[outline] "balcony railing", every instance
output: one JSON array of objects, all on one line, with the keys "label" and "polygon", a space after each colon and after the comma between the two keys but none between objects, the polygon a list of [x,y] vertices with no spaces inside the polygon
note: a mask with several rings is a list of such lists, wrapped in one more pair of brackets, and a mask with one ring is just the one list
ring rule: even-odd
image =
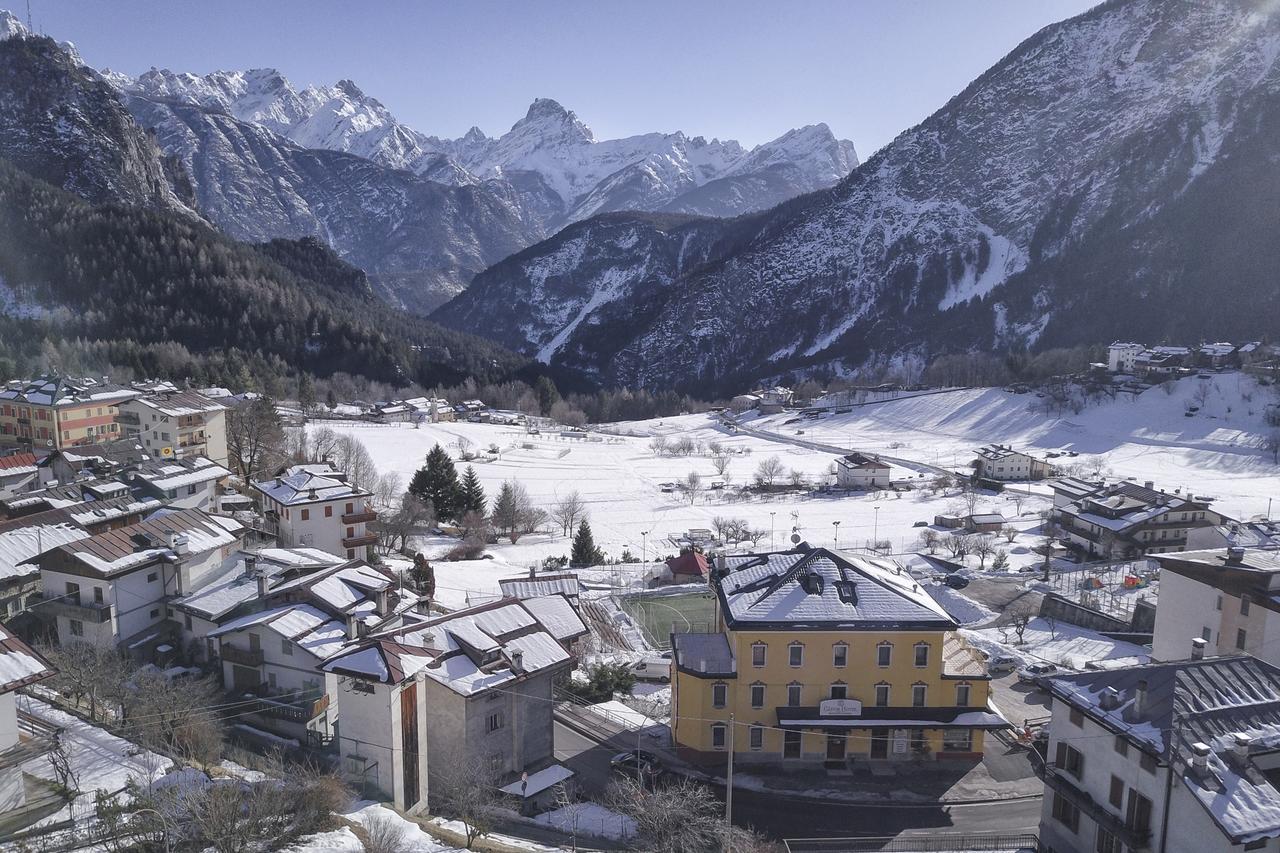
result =
[{"label": "balcony railing", "polygon": [[133,426],[140,426],[140,417],[135,413],[122,411],[118,413],[116,418],[118,423]]},{"label": "balcony railing", "polygon": [[261,666],[264,660],[264,655],[262,649],[245,649],[224,642],[220,648],[220,656],[224,661],[244,666],[255,667]]},{"label": "balcony railing", "polygon": [[111,615],[111,604],[103,602],[80,602],[73,599],[52,599],[45,605],[55,614],[80,621],[95,624],[101,624],[110,621]]},{"label": "balcony railing", "polygon": [[371,522],[376,520],[378,514],[368,507],[363,508],[365,509],[342,515],[341,520],[343,524],[354,524],[364,522]]},{"label": "balcony railing", "polygon": [[305,723],[319,716],[327,711],[330,701],[327,694],[317,694],[313,692],[303,692],[279,694],[273,695],[264,691],[257,700],[246,708],[269,718]]},{"label": "balcony railing", "polygon": [[378,541],[378,536],[372,532],[357,536],[349,537],[342,539],[342,546],[345,548],[356,548],[374,544]]}]

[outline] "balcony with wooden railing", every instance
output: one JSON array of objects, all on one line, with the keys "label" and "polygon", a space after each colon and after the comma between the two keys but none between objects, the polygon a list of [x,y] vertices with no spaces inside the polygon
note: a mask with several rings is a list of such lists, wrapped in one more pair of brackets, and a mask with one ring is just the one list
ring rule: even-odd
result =
[{"label": "balcony with wooden railing", "polygon": [[375,544],[378,540],[377,534],[373,533],[366,533],[361,535],[343,538],[341,541],[344,548],[357,548]]},{"label": "balcony with wooden railing", "polygon": [[367,523],[377,520],[377,513],[370,507],[366,506],[353,512],[341,515],[341,520],[343,524]]},{"label": "balcony with wooden railing", "polygon": [[264,657],[262,649],[246,649],[224,642],[220,647],[219,652],[220,656],[224,661],[234,664],[251,667],[257,667],[263,665]]}]

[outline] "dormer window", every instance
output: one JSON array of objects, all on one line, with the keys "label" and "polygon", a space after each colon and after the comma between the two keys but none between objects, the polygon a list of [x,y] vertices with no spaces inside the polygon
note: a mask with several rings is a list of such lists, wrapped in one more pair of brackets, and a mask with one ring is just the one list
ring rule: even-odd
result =
[{"label": "dormer window", "polygon": [[857,605],[856,583],[852,581],[844,580],[835,581],[833,585],[840,601],[844,603]]}]

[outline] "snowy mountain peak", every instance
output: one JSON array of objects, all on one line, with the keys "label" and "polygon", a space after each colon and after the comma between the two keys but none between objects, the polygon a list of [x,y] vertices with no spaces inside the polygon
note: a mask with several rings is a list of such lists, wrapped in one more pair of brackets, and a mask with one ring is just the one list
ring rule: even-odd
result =
[{"label": "snowy mountain peak", "polygon": [[571,144],[596,142],[593,132],[572,111],[568,110],[555,100],[547,98],[538,98],[533,101],[524,118],[514,124],[508,136],[520,135],[526,138],[534,134],[550,143]]},{"label": "snowy mountain peak", "polygon": [[31,34],[25,24],[15,15],[5,10],[0,9],[0,40],[16,37],[25,37]]}]

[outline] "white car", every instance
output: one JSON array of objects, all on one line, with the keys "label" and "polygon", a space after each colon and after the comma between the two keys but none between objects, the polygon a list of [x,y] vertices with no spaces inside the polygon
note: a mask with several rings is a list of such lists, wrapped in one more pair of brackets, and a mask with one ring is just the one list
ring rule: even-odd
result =
[{"label": "white car", "polygon": [[1059,674],[1059,669],[1056,665],[1049,663],[1039,663],[1028,665],[1017,670],[1017,680],[1022,683],[1027,683],[1039,687],[1044,687],[1048,680]]},{"label": "white car", "polygon": [[671,659],[657,656],[651,656],[644,658],[633,665],[632,670],[637,680],[658,681],[667,684],[671,679],[671,669],[672,663]]}]

